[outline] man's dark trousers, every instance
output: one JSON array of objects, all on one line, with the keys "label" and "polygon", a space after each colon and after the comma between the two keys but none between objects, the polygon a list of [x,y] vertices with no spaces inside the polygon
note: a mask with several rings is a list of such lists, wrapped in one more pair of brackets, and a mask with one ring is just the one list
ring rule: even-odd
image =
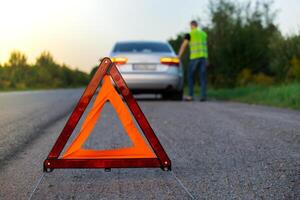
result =
[{"label": "man's dark trousers", "polygon": [[193,79],[194,74],[197,68],[199,68],[199,82],[201,85],[201,99],[206,99],[206,58],[195,58],[197,59],[192,59],[189,61],[188,72],[188,80],[189,92],[189,96],[193,97],[194,92],[193,91],[194,82]]}]

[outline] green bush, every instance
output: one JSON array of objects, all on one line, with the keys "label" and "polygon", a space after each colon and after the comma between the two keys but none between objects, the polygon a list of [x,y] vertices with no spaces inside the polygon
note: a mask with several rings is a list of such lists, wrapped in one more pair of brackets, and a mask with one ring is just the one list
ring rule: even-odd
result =
[{"label": "green bush", "polygon": [[257,85],[261,85],[268,86],[273,85],[274,81],[275,80],[271,77],[264,74],[260,72],[260,73],[257,74],[253,76],[253,84]]},{"label": "green bush", "polygon": [[253,76],[252,71],[248,68],[243,69],[238,75],[237,78],[237,85],[240,86],[245,86],[249,85],[253,83]]},{"label": "green bush", "polygon": [[[283,37],[283,36],[278,34],[273,36],[270,41],[270,52],[269,50],[270,58],[270,68],[273,74],[277,79],[279,81],[286,81],[286,78],[291,78],[295,75],[292,74],[288,75],[290,68],[294,65],[290,63],[292,62],[294,58],[300,58],[300,35],[292,35],[287,37]],[[289,73],[293,73],[295,72],[291,72]]]},{"label": "green bush", "polygon": [[294,58],[290,61],[290,65],[288,73],[287,72],[288,79],[295,81],[300,81],[300,59],[299,59],[295,57],[292,57]]}]

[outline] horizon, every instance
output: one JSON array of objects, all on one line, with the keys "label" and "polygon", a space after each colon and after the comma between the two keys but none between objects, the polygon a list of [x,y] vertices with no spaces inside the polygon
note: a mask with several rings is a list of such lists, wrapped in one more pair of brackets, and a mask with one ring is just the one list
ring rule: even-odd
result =
[{"label": "horizon", "polygon": [[[200,17],[201,23],[206,25],[209,21],[208,16],[208,0],[199,2],[188,0],[183,3],[179,1],[166,2],[154,1],[143,1],[131,0],[126,2],[113,0],[113,1],[104,0],[100,1],[92,0],[87,2],[75,1],[61,1],[55,0],[50,2],[33,0],[23,1],[12,0],[10,1],[1,1],[0,5],[1,9],[0,16],[1,27],[0,36],[0,63],[3,64],[7,62],[10,54],[14,49],[20,51],[26,55],[30,64],[34,63],[36,58],[44,51],[49,51],[52,55],[57,63],[64,63],[73,69],[77,68],[83,71],[88,72],[99,63],[99,58],[108,56],[115,42],[119,41],[134,40],[143,40],[166,41],[174,37],[180,33],[189,31],[189,20]],[[279,10],[275,24],[278,24],[280,30],[284,35],[288,35],[298,33],[300,29],[300,13],[297,11],[300,6],[300,2],[293,0],[286,1],[280,0],[275,0],[273,10]]]}]

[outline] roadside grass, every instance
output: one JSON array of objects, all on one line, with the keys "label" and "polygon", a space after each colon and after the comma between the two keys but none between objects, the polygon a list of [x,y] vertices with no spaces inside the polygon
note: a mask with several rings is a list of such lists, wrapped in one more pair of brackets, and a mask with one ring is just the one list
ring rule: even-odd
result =
[{"label": "roadside grass", "polygon": [[[232,88],[233,89],[226,88],[222,89],[218,89],[208,88],[208,98],[211,99],[230,101],[244,102],[245,103],[266,105],[285,108],[300,109],[300,83],[291,83],[275,86],[268,86],[270,87],[262,86],[252,86]],[[199,95],[200,91],[199,87],[195,87],[195,95]],[[188,91],[187,87],[185,89],[185,95]]]}]

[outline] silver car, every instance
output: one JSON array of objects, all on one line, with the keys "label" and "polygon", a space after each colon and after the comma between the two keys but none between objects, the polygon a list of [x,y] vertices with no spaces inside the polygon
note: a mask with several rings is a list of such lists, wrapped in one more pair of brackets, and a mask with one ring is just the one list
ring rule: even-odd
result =
[{"label": "silver car", "polygon": [[182,66],[173,49],[168,43],[164,42],[142,41],[124,41],[122,42],[117,42],[114,47],[110,55],[112,61],[116,63],[129,88],[135,93],[160,93],[164,99],[168,99],[181,100],[183,93],[183,73]]}]

